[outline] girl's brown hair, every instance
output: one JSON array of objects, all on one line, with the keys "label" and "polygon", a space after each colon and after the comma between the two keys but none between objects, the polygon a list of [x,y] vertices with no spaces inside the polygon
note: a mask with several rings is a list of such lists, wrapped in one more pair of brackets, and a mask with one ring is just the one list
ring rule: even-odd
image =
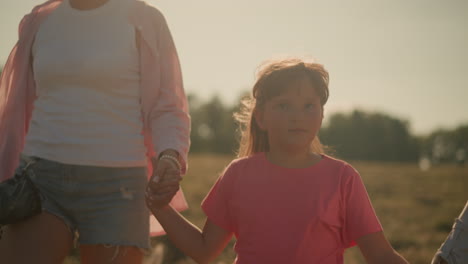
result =
[{"label": "girl's brown hair", "polygon": [[[306,61],[299,58],[286,58],[288,59],[272,60],[268,61],[262,64],[259,68],[256,75],[256,81],[251,95],[242,101],[242,105],[240,111],[234,114],[235,119],[239,122],[241,135],[238,157],[245,157],[260,152],[265,152],[269,151],[269,146],[267,133],[258,126],[254,116],[254,113],[263,107],[265,103],[272,98],[279,95],[294,83],[305,79],[310,81],[320,99],[322,110],[328,99],[329,93],[328,85],[329,83],[329,77],[328,73],[321,64]],[[311,151],[318,153],[324,153],[324,149],[317,135],[311,143]]]}]

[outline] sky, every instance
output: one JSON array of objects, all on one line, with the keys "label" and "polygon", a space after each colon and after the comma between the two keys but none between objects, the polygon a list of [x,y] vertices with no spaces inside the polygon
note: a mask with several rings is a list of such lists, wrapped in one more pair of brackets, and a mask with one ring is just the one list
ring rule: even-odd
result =
[{"label": "sky", "polygon": [[[408,121],[412,132],[416,134],[427,134],[438,128],[452,129],[459,125],[468,123],[468,1],[464,0],[333,0],[325,1],[303,0],[211,0],[189,1],[167,0],[145,0],[162,11],[166,18],[174,38],[181,62],[186,92],[197,96],[204,101],[217,93],[226,104],[236,103],[242,92],[249,91],[255,80],[255,72],[258,65],[269,58],[285,56],[305,56],[323,64],[330,74],[330,99],[326,106],[326,116],[338,111],[347,111],[357,108],[368,111],[380,111]],[[15,1],[1,0],[0,5],[0,65],[4,64],[10,51],[17,39],[17,27],[20,20],[34,5],[43,2],[36,0],[25,0]]]}]

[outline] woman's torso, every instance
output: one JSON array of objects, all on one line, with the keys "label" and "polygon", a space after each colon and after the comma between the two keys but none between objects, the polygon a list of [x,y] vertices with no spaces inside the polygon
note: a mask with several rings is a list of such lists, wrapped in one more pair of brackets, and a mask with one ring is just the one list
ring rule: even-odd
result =
[{"label": "woman's torso", "polygon": [[143,139],[140,100],[140,82],[138,52],[135,40],[135,29],[128,21],[127,16],[130,0],[111,0],[101,7],[87,11],[80,11],[72,8],[66,0],[41,24],[35,39],[32,52],[33,56],[33,69],[37,95],[32,118],[23,153],[70,164],[105,166],[146,166],[145,149]]}]

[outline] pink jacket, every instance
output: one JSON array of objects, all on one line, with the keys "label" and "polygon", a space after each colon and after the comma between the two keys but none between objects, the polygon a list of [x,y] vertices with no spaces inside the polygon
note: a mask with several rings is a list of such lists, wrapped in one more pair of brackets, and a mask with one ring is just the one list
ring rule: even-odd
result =
[{"label": "pink jacket", "polygon": [[[185,174],[187,155],[190,143],[190,119],[186,97],[184,92],[180,66],[178,57],[170,31],[164,18],[160,11],[140,0],[135,0],[128,17],[130,23],[135,26],[140,37],[139,45],[140,55],[141,83],[141,99],[143,131],[148,160],[166,149],[174,149],[178,151],[184,161],[183,168]],[[37,6],[21,20],[19,27],[19,40],[12,50],[4,67],[0,80],[0,181],[10,178],[18,164],[20,154],[24,146],[25,137],[27,132],[33,109],[33,103],[36,98],[34,81],[32,69],[31,49],[35,36],[43,20],[60,5],[63,0],[50,0]],[[180,211],[188,208],[183,194],[180,190],[170,204]],[[162,227],[152,218],[151,225],[152,236],[163,232]],[[151,163],[149,162],[149,173],[152,173]]]}]

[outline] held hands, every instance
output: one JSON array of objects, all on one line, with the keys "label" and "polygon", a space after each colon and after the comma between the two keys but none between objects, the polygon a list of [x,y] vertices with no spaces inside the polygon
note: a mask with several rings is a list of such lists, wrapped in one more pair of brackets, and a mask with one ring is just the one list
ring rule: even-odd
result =
[{"label": "held hands", "polygon": [[182,179],[180,165],[177,161],[177,152],[169,150],[164,152],[159,159],[152,159],[153,169],[153,173],[149,182],[148,183],[146,191],[146,204],[151,211],[163,209],[168,206],[168,205],[179,189],[179,183]]}]

